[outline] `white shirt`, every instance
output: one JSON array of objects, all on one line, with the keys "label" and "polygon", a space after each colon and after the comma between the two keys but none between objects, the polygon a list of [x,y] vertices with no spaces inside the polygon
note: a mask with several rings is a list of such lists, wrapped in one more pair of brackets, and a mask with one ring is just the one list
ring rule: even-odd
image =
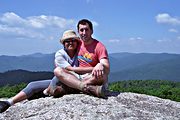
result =
[{"label": "white shirt", "polygon": [[79,66],[78,62],[77,55],[76,55],[71,59],[67,53],[64,49],[60,49],[62,50],[58,50],[55,55],[55,66],[57,67],[66,68],[67,66],[78,67]]}]

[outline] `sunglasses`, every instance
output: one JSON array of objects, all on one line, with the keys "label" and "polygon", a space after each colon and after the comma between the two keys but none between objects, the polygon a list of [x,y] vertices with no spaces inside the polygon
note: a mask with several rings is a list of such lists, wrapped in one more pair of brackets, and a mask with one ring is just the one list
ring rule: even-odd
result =
[{"label": "sunglasses", "polygon": [[73,43],[78,41],[75,39],[67,39],[69,40],[65,40],[64,43],[68,43],[72,42]]}]

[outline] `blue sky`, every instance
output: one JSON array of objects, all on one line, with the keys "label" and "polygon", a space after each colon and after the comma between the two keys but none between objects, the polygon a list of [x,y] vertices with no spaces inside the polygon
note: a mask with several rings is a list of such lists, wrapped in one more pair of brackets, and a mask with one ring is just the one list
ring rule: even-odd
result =
[{"label": "blue sky", "polygon": [[0,0],[0,55],[11,55],[15,56],[31,54],[39,52],[42,53],[52,53],[63,47],[59,42],[59,40],[64,30],[71,29],[76,30],[77,21],[83,18],[86,18],[94,22],[94,32],[93,36],[104,44],[107,48],[109,53],[125,52],[140,53],[173,53],[180,54],[180,1],[178,0],[28,0]]}]

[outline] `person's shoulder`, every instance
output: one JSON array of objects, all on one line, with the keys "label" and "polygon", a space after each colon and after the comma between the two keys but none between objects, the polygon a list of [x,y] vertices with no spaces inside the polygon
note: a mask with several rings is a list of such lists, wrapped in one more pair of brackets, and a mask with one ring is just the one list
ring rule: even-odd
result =
[{"label": "person's shoulder", "polygon": [[94,39],[94,43],[98,45],[96,46],[104,46],[105,47],[103,43],[96,39]]},{"label": "person's shoulder", "polygon": [[61,49],[57,51],[55,55],[55,56],[64,54],[65,52],[65,50],[63,49]]},{"label": "person's shoulder", "polygon": [[96,39],[93,39],[94,43],[99,43],[100,41]]},{"label": "person's shoulder", "polygon": [[55,52],[58,53],[64,52],[64,49],[59,49],[59,50]]}]

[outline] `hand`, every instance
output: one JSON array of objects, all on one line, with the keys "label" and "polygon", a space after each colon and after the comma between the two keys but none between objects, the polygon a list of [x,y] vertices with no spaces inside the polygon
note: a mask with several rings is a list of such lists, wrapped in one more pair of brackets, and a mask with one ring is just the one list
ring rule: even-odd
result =
[{"label": "hand", "polygon": [[96,77],[97,79],[101,79],[103,77],[104,71],[104,67],[102,63],[98,63],[94,68],[92,71],[92,75]]}]

